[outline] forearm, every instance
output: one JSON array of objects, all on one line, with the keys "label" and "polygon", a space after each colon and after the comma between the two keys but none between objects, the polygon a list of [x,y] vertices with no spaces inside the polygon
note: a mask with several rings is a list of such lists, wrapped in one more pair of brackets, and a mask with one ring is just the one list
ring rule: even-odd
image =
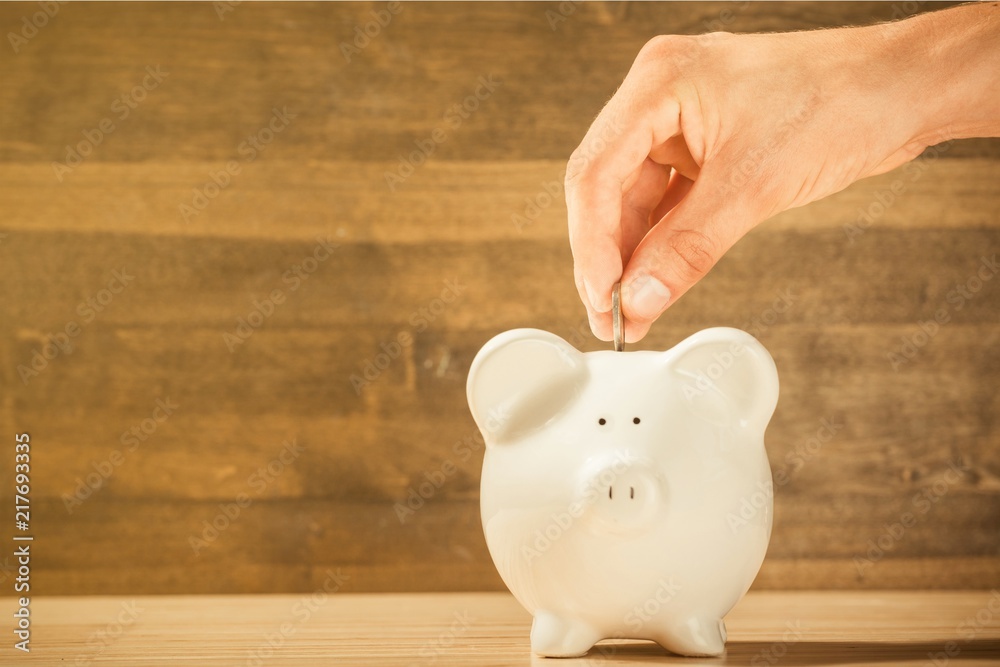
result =
[{"label": "forearm", "polygon": [[924,14],[886,26],[886,48],[892,51],[899,75],[909,87],[902,101],[900,113],[917,112],[920,124],[918,133],[914,140],[928,145],[951,139],[1000,135],[1000,3],[965,5],[941,11]]}]

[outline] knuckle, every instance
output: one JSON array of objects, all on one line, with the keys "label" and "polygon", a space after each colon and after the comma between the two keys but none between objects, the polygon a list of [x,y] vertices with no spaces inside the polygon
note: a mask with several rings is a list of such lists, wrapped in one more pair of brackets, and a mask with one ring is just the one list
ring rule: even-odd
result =
[{"label": "knuckle", "polygon": [[600,179],[600,166],[598,162],[598,156],[593,149],[582,144],[572,154],[567,165],[564,180],[564,185],[567,192],[573,192],[597,186]]},{"label": "knuckle", "polygon": [[724,32],[714,32],[697,35],[661,35],[652,38],[643,46],[636,58],[636,65],[651,75],[659,77],[661,81],[667,81],[691,78],[711,71],[721,65],[730,66],[731,55],[734,51],[732,47],[735,35]]},{"label": "knuckle", "polygon": [[574,150],[570,157],[566,167],[564,181],[567,186],[578,182],[587,171],[587,161],[582,145]]},{"label": "knuckle", "polygon": [[688,37],[681,35],[659,35],[652,38],[644,44],[639,53],[636,60],[640,62],[654,61],[658,61],[684,51],[687,47],[689,41]]},{"label": "knuckle", "polygon": [[671,235],[666,242],[667,248],[676,259],[676,269],[680,277],[686,282],[693,283],[705,276],[717,260],[718,254],[717,244],[701,232],[694,230],[679,230]]}]

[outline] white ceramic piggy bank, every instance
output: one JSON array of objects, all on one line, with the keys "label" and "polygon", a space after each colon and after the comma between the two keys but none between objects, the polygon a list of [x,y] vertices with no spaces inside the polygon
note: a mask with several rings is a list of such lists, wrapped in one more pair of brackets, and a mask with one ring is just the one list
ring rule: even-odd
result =
[{"label": "white ceramic piggy bank", "polygon": [[667,352],[580,352],[556,335],[535,329],[512,330],[495,337],[478,353],[470,369],[467,391],[471,410],[487,444],[481,486],[481,510],[487,544],[498,571],[516,598],[533,614],[531,649],[542,656],[565,657],[584,655],[601,638],[651,639],[676,654],[717,655],[724,651],[726,635],[723,618],[748,590],[764,558],[772,526],[772,484],[762,436],[777,402],[778,383],[774,360],[755,338],[737,329],[715,328],[699,332]]}]

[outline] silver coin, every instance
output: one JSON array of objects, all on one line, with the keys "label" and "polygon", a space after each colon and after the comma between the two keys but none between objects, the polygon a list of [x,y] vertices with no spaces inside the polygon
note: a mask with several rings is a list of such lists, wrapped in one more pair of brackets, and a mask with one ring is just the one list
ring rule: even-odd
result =
[{"label": "silver coin", "polygon": [[621,286],[621,282],[616,282],[613,288],[612,297],[612,317],[614,345],[614,350],[619,352],[624,351],[624,319],[621,307],[621,295],[620,297]]}]

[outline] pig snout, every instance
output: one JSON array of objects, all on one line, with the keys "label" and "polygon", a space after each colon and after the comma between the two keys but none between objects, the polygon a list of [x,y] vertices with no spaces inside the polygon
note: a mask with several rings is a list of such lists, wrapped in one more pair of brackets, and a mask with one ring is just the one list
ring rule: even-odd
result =
[{"label": "pig snout", "polygon": [[666,489],[662,474],[649,461],[630,459],[620,456],[595,466],[585,475],[584,492],[585,514],[596,532],[617,535],[640,532],[649,526],[666,511]]}]

